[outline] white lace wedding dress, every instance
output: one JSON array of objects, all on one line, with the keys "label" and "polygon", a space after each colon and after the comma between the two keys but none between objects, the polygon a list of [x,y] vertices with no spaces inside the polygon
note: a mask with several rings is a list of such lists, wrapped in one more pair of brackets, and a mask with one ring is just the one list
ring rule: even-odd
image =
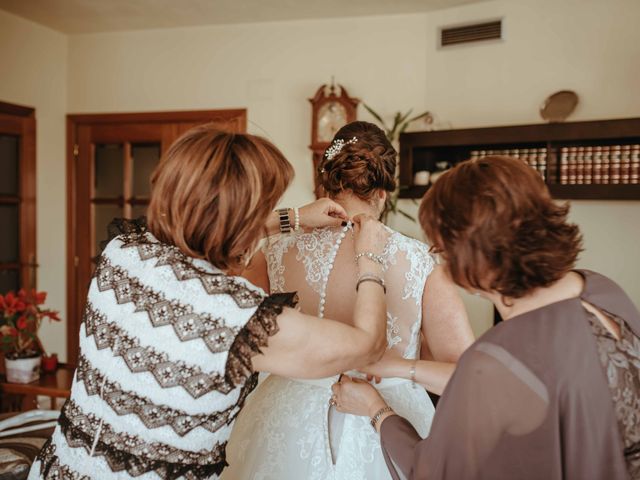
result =
[{"label": "white lace wedding dress", "polygon": [[[228,468],[223,472],[223,480],[360,480],[390,479],[380,446],[379,435],[372,429],[368,418],[339,413],[328,405],[331,394],[330,387],[338,377],[313,380],[299,380],[269,375],[250,396],[234,427],[227,449]],[[264,248],[272,292],[298,291],[302,311],[313,315],[323,314],[327,318],[350,322],[352,317],[357,275],[353,238],[347,228],[334,229],[317,229],[312,232],[272,236]],[[426,245],[390,230],[390,237],[384,252],[388,310],[387,317],[388,348],[392,348],[405,358],[416,358],[420,355],[423,292],[426,280],[435,265]],[[392,409],[412,423],[422,437],[428,434],[434,412],[433,404],[424,389],[404,379],[384,379],[377,387]]]}]

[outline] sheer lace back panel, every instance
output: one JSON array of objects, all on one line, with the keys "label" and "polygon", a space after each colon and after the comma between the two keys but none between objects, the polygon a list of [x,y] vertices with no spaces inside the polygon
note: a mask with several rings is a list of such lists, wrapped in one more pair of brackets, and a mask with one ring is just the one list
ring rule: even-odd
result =
[{"label": "sheer lace back panel", "polygon": [[[285,235],[271,236],[264,247],[272,293],[297,291],[300,299],[300,308],[305,313],[318,316],[324,279],[328,273],[324,317],[351,324],[356,294],[357,270],[353,236],[349,230],[341,242],[333,263],[333,252],[343,228],[327,228]],[[422,322],[422,298],[426,280],[433,268],[434,262],[425,244],[389,229],[390,236],[383,254],[385,261],[385,279],[387,286],[387,328],[388,346],[406,358],[418,358],[420,345],[420,329]]]}]

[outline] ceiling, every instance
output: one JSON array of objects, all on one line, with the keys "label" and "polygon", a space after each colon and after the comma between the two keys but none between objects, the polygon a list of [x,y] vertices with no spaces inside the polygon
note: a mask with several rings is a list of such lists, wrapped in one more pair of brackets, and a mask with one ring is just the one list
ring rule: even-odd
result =
[{"label": "ceiling", "polygon": [[476,2],[485,0],[0,0],[1,9],[65,33],[73,34],[210,25],[302,19],[330,18],[422,12]]}]

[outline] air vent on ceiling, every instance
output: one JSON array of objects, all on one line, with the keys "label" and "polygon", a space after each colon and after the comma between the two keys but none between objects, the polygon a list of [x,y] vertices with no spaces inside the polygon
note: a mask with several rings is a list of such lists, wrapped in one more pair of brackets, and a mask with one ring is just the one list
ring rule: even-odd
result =
[{"label": "air vent on ceiling", "polygon": [[491,21],[461,26],[440,28],[440,46],[444,47],[468,43],[500,39],[502,38],[502,20]]}]

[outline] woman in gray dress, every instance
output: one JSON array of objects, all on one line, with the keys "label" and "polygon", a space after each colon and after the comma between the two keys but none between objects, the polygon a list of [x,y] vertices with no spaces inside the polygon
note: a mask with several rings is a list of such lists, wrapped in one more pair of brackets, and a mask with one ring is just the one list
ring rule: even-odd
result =
[{"label": "woman in gray dress", "polygon": [[[492,301],[505,321],[487,332],[463,354],[438,406],[429,437],[423,441],[407,421],[392,412],[369,383],[344,377],[333,388],[338,410],[371,417],[373,429],[379,430],[387,464],[394,479],[640,479],[640,314],[628,296],[611,280],[595,272],[573,270],[582,243],[578,227],[567,222],[568,207],[557,205],[535,171],[518,160],[506,157],[488,157],[461,163],[440,178],[423,199],[419,220],[429,239],[439,251],[455,283]],[[383,372],[384,366],[374,365],[365,370],[373,375]],[[420,363],[411,374],[420,378]]]}]

